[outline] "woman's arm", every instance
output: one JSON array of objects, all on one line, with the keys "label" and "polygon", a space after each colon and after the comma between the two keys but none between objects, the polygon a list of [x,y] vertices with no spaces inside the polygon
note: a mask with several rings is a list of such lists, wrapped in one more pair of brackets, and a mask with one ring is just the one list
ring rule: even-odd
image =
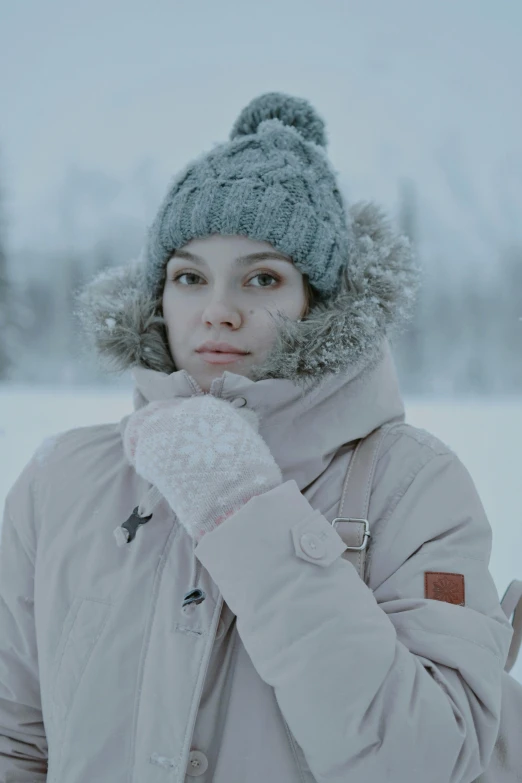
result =
[{"label": "woman's arm", "polygon": [[[423,446],[416,449],[415,470],[408,463],[396,470],[403,488],[390,487],[389,497],[393,510],[383,524],[379,551],[373,552],[373,565],[384,577],[373,591],[361,580],[352,564],[340,557],[339,536],[324,517],[312,508],[292,480],[252,500],[199,543],[195,551],[237,617],[237,629],[259,675],[273,688],[280,708],[318,783],[362,783],[397,780],[406,783],[469,783],[481,774],[493,750],[500,720],[501,678],[513,631],[499,604],[498,595],[488,567],[491,545],[491,529],[468,471],[451,451],[435,451]],[[425,572],[441,572],[464,575],[465,606],[425,597]]]},{"label": "woman's arm", "polygon": [[0,781],[16,781],[20,783],[34,783],[46,780],[48,751],[41,708],[34,615],[34,570],[36,543],[32,481],[34,458],[25,468],[9,492],[4,507],[2,527],[0,533]]}]

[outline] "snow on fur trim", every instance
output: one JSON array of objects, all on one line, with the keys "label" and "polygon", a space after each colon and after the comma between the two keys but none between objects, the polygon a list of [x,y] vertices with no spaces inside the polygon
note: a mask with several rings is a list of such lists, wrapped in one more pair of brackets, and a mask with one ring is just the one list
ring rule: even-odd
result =
[{"label": "snow on fur trim", "polygon": [[[373,366],[380,358],[384,338],[393,338],[404,328],[412,316],[420,271],[415,262],[407,238],[396,234],[381,209],[372,202],[359,202],[349,207],[355,238],[353,250],[341,278],[339,291],[325,301],[320,299],[300,323],[280,314],[273,316],[278,327],[275,342],[264,362],[251,368],[249,376],[254,381],[266,378],[286,378],[305,388],[314,388],[328,374]],[[123,266],[110,268],[100,273],[77,293],[75,315],[79,318],[85,334],[93,345],[105,369],[120,371],[140,366],[170,374],[177,369],[170,353],[165,322],[161,313],[161,299],[155,301],[146,290],[143,263],[137,260]]]},{"label": "snow on fur trim", "polygon": [[142,260],[134,260],[122,266],[108,268],[99,273],[76,294],[74,315],[78,318],[89,343],[94,347],[102,368],[108,372],[122,372],[135,366],[141,366],[171,374],[176,369],[169,349],[164,318],[158,310],[159,303],[149,294],[145,282],[145,269]]}]

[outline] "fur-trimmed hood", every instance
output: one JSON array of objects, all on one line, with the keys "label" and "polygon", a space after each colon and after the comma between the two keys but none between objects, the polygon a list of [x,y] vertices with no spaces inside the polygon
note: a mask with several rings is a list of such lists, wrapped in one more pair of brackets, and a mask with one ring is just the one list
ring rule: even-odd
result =
[{"label": "fur-trimmed hood", "polygon": [[[285,378],[307,389],[314,388],[328,373],[359,372],[373,367],[382,357],[383,338],[391,338],[404,328],[412,314],[419,277],[419,270],[413,258],[407,238],[396,234],[381,209],[372,202],[359,202],[349,207],[355,235],[354,247],[342,276],[339,291],[326,301],[320,299],[300,323],[279,314],[276,340],[264,363],[251,369],[250,379]],[[161,312],[161,301],[154,300],[146,288],[144,261],[140,258],[122,266],[107,269],[97,275],[76,294],[75,314],[79,319],[90,344],[94,345],[100,365],[108,372],[121,372],[134,367],[142,367],[170,374],[177,370],[169,349],[165,322]]]}]

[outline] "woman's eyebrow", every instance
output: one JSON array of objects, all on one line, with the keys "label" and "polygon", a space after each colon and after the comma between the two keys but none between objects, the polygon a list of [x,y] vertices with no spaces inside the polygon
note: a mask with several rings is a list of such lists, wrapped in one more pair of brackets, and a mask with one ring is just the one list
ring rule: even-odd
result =
[{"label": "woman's eyebrow", "polygon": [[[235,259],[236,265],[245,266],[261,261],[273,260],[273,259],[285,261],[288,263],[293,263],[290,259],[274,251],[264,251],[240,256]],[[200,257],[187,251],[179,250],[172,256],[172,260],[183,259],[193,263],[206,265],[206,261]]]}]

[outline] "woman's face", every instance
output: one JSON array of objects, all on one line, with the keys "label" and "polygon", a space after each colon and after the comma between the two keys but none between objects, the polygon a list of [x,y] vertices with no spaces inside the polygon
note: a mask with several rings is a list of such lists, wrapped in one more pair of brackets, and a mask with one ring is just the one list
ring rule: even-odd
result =
[{"label": "woman's face", "polygon": [[[203,238],[193,239],[175,252],[168,262],[162,301],[170,350],[178,371],[184,369],[194,378],[205,392],[209,391],[211,382],[225,370],[248,377],[250,366],[263,362],[274,342],[276,335],[276,323],[269,317],[280,312],[295,321],[305,313],[307,303],[303,275],[294,265],[290,257],[279,253],[270,243],[236,235],[230,236],[214,234]],[[197,350],[207,341],[226,342],[246,353],[228,357],[222,353],[222,363],[216,363],[221,354],[206,354]]]}]

